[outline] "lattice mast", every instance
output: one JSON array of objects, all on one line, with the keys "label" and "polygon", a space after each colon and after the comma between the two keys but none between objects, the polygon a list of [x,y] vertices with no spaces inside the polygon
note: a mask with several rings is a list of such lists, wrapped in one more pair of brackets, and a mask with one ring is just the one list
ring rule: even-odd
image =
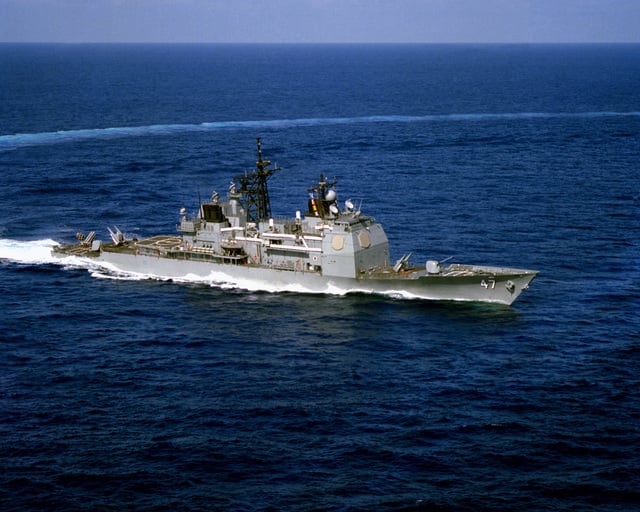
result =
[{"label": "lattice mast", "polygon": [[262,160],[261,144],[261,140],[258,136],[257,141],[257,155],[256,170],[251,173],[246,173],[235,178],[240,184],[239,190],[237,190],[241,195],[240,201],[242,205],[247,213],[247,221],[257,223],[262,220],[268,220],[271,216],[271,210],[270,201],[267,183],[267,178],[280,169],[279,167],[268,168],[272,163],[268,160]]}]

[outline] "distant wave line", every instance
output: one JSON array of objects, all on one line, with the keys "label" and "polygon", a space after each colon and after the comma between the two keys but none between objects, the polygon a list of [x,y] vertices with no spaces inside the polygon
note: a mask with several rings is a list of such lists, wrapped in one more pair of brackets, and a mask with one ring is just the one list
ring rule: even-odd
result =
[{"label": "distant wave line", "polygon": [[0,150],[35,145],[44,145],[93,139],[165,135],[189,132],[241,129],[285,128],[341,125],[369,123],[451,122],[496,120],[518,120],[564,118],[633,117],[640,117],[640,112],[619,112],[604,111],[600,112],[560,113],[531,112],[527,113],[478,113],[456,114],[437,114],[417,116],[397,115],[385,115],[350,117],[305,118],[268,120],[226,121],[181,124],[161,124],[141,126],[80,129],[49,132],[0,135]]}]

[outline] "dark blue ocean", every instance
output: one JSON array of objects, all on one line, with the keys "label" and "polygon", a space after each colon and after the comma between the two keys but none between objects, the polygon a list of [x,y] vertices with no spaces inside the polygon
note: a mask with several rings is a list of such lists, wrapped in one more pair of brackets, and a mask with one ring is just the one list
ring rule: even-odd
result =
[{"label": "dark blue ocean", "polygon": [[[640,45],[325,45],[4,45],[0,46],[0,508],[4,511],[414,511],[630,511],[640,507]],[[192,212],[214,189],[224,195],[232,176],[255,167],[255,137],[262,137],[263,154],[283,168],[270,180],[273,214],[291,216],[306,205],[307,189],[321,173],[338,179],[339,197],[353,199],[384,225],[392,246],[392,261],[412,250],[414,262],[453,257],[454,261],[538,269],[541,275],[512,307],[437,303],[358,294],[312,295],[232,288],[207,282],[181,283],[110,275],[88,265],[57,264],[48,254],[53,243],[73,242],[76,231],[96,230],[104,240],[111,225],[134,237],[174,232],[181,206]]]}]

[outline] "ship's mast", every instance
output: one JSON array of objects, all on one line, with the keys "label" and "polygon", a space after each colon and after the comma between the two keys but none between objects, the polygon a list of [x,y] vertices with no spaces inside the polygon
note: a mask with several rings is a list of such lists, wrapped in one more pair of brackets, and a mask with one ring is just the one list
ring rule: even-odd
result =
[{"label": "ship's mast", "polygon": [[262,159],[261,144],[261,140],[258,136],[257,141],[257,155],[256,170],[251,173],[246,173],[235,178],[240,184],[238,191],[241,195],[240,202],[247,213],[247,222],[257,222],[271,218],[271,210],[267,182],[267,178],[280,169],[277,167],[269,168],[271,161]]}]

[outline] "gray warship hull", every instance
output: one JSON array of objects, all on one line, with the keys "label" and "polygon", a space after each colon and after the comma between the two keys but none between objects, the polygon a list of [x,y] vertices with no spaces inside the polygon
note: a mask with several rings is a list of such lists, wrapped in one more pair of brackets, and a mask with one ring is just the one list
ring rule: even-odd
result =
[{"label": "gray warship hull", "polygon": [[[318,271],[272,267],[268,268],[255,264],[239,264],[203,258],[203,253],[185,250],[179,245],[167,245],[179,241],[177,237],[170,235],[161,235],[145,240],[129,242],[121,245],[104,244],[96,251],[81,245],[55,247],[53,254],[60,258],[72,256],[90,259],[102,265],[111,272],[138,275],[153,279],[169,279],[179,281],[202,281],[248,289],[333,294],[358,293],[376,294],[391,297],[439,301],[457,301],[480,302],[511,305],[537,275],[536,271],[501,267],[453,264],[441,267],[438,273],[429,273],[426,269],[406,268],[399,272],[389,268],[364,273],[357,278],[324,275]],[[155,247],[150,253],[148,247]]]},{"label": "gray warship hull", "polygon": [[215,191],[209,202],[200,203],[197,215],[188,216],[183,207],[177,235],[158,235],[139,240],[126,240],[120,229],[109,230],[112,244],[96,240],[94,231],[86,237],[78,233],[78,244],[57,246],[53,250],[53,256],[89,258],[112,271],[163,279],[207,281],[250,289],[315,293],[367,293],[428,300],[485,302],[511,305],[537,275],[537,271],[513,268],[428,261],[423,268],[409,264],[410,254],[403,256],[394,265],[390,264],[388,239],[381,225],[355,207],[349,199],[341,209],[338,203],[335,190],[336,181],[328,182],[322,174],[317,184],[309,189],[308,208],[304,216],[298,210],[292,218],[274,218],[271,213],[266,179],[278,169],[270,168],[270,162],[262,158],[259,138],[256,171],[235,177],[230,188],[227,201],[221,201]]}]

